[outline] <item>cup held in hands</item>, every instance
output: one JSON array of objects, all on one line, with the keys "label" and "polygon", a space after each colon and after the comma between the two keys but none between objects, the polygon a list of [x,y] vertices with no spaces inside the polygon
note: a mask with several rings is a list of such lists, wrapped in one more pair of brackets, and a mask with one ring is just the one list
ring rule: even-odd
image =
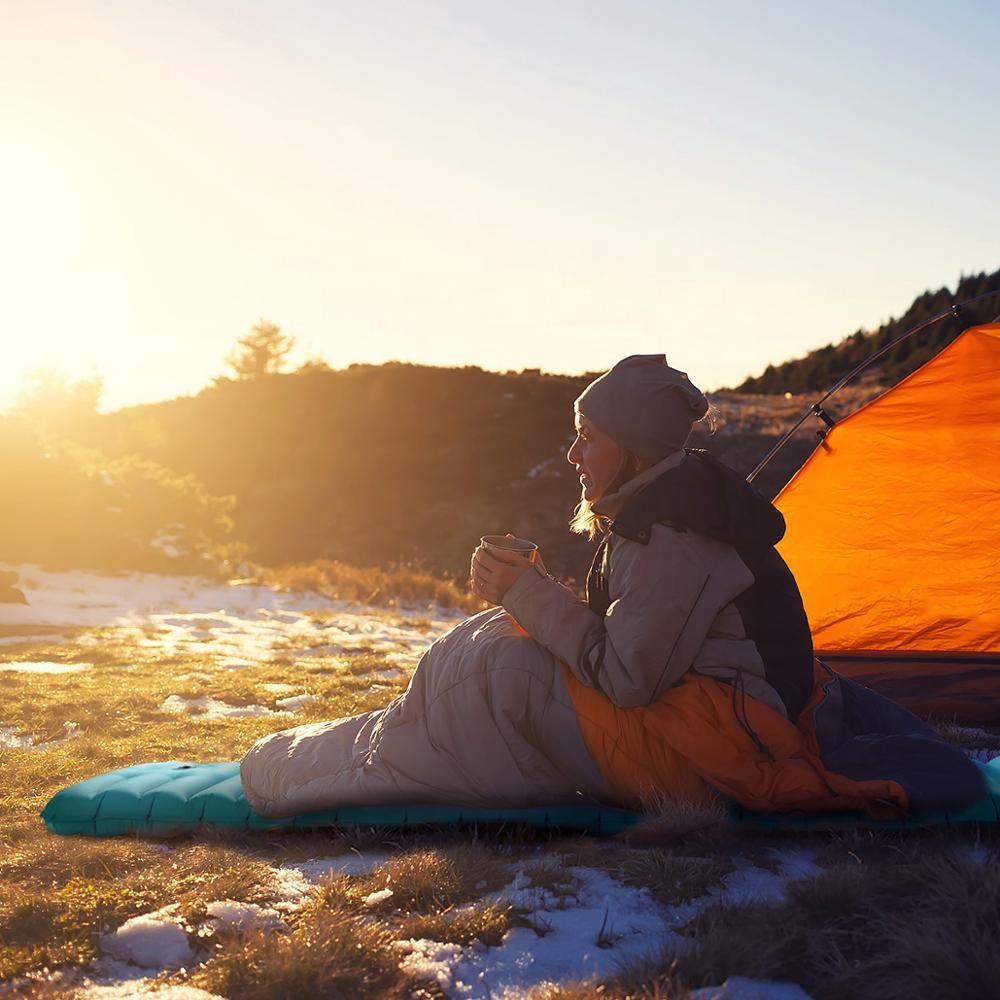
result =
[{"label": "cup held in hands", "polygon": [[514,552],[522,556],[530,562],[534,563],[538,557],[538,545],[528,540],[508,535],[491,534],[482,536],[481,543],[486,549]]}]

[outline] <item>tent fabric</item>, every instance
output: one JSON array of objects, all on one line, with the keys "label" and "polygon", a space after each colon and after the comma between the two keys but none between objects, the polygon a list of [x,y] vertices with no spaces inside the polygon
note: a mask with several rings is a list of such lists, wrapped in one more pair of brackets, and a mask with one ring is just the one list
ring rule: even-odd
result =
[{"label": "tent fabric", "polygon": [[1000,600],[996,597],[1000,570],[1000,323],[970,328],[915,373],[837,424],[775,500],[787,523],[787,533],[778,548],[797,578],[811,626],[817,655],[846,675],[875,680],[877,688],[910,706],[977,719],[1000,719]]}]

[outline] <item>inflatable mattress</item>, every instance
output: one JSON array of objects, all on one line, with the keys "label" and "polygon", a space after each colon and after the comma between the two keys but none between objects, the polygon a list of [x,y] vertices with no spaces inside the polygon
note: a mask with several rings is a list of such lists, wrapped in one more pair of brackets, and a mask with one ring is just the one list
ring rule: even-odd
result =
[{"label": "inflatable mattress", "polygon": [[[156,837],[174,836],[207,827],[253,830],[366,827],[397,828],[438,824],[524,824],[544,828],[572,829],[595,835],[608,835],[624,831],[642,819],[641,813],[590,805],[566,805],[512,810],[431,805],[345,807],[282,819],[267,819],[252,812],[244,796],[237,762],[213,763],[166,762],[142,764],[115,770],[61,790],[47,804],[40,815],[51,832],[64,835],[112,836],[134,834]],[[801,829],[852,826],[899,828],[1000,822],[1000,758],[982,766],[989,793],[973,806],[961,812],[912,815],[903,819],[877,821],[859,814],[790,815],[755,813],[733,805],[731,814],[736,821],[768,829]]]},{"label": "inflatable mattress", "polygon": [[398,828],[431,824],[512,823],[551,828],[569,828],[600,835],[618,832],[640,819],[634,812],[594,806],[570,805],[510,810],[432,805],[346,807],[281,819],[269,819],[253,813],[244,796],[237,762],[204,764],[168,762],[143,764],[112,771],[67,788],[55,794],[40,814],[49,830],[58,834],[80,834],[99,837],[131,833],[159,837],[176,835],[205,827],[271,830],[325,827],[375,827]]}]

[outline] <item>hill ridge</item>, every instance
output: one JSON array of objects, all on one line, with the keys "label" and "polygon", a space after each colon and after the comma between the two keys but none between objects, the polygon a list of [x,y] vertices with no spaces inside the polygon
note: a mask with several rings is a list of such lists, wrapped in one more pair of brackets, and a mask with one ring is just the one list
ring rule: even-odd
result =
[{"label": "hill ridge", "polygon": [[[899,318],[892,318],[871,332],[859,329],[836,344],[832,343],[777,365],[769,365],[760,375],[749,377],[733,390],[719,390],[758,394],[819,392],[828,388],[859,364],[903,333],[946,309],[955,301],[961,302],[1000,289],[1000,269],[989,274],[983,273],[961,277],[953,294],[946,286],[921,293]],[[947,318],[893,349],[872,370],[875,378],[887,385],[893,385],[925,363],[968,327],[989,322],[1000,314],[1000,298],[974,304],[956,316]]]}]

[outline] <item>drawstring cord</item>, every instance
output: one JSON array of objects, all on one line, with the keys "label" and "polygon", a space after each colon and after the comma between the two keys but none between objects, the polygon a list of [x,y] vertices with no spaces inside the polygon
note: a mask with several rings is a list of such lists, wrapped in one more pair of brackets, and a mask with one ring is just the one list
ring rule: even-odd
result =
[{"label": "drawstring cord", "polygon": [[[746,709],[746,698],[745,681],[743,675],[743,667],[736,667],[736,676],[732,685],[732,707],[734,716],[744,730],[751,739],[759,752],[764,755],[773,763],[776,759],[772,751],[756,732],[748,720]],[[740,704],[742,711],[742,717],[738,706],[737,695],[739,688]]]}]

